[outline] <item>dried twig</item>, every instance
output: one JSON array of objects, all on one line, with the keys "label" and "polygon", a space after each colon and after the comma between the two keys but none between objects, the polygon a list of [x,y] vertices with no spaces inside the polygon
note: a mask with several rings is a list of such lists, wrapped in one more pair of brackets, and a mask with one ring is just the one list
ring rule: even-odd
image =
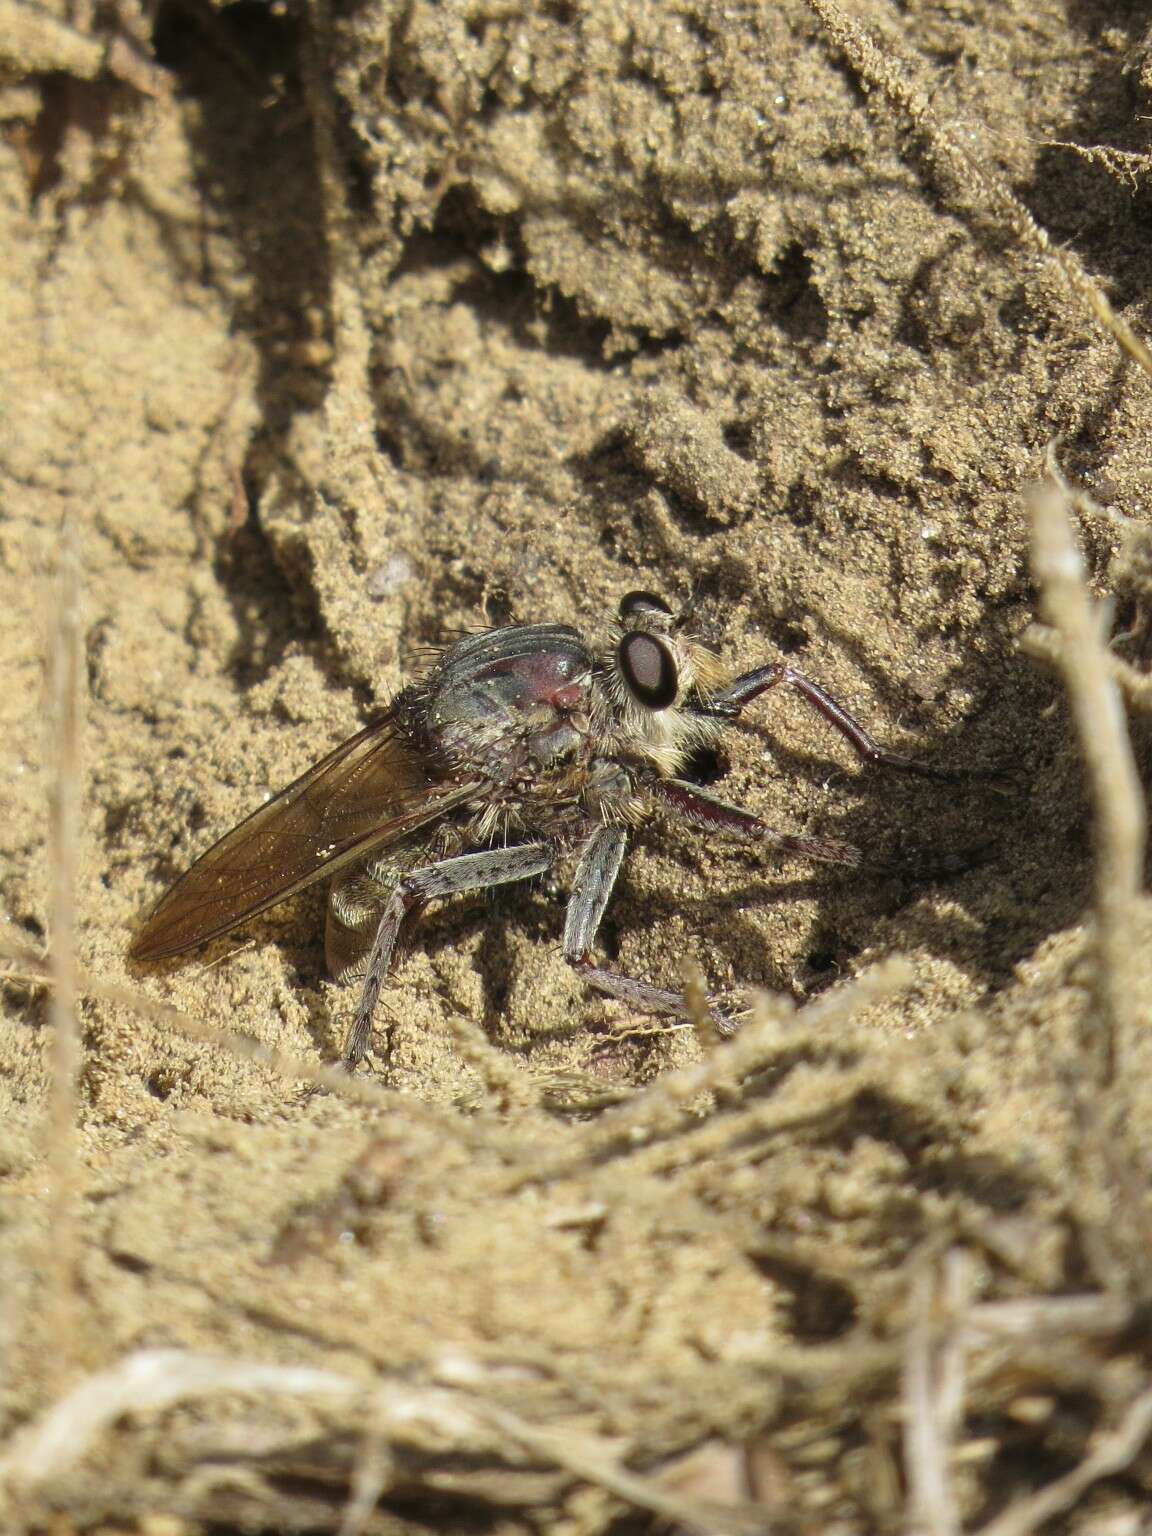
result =
[{"label": "dried twig", "polygon": [[1115,1078],[1117,1050],[1132,1031],[1140,1011],[1140,993],[1131,976],[1132,947],[1128,921],[1131,905],[1142,888],[1147,832],[1143,792],[1135,765],[1120,697],[1111,673],[1111,659],[1102,636],[1058,476],[1052,472],[1032,495],[1033,567],[1040,590],[1042,617],[1061,637],[1059,660],[1089,777],[1095,816],[1096,846],[1096,990],[1101,1074],[1106,1083]]},{"label": "dried twig", "polygon": [[543,1098],[543,1088],[529,1071],[505,1051],[493,1045],[482,1027],[449,1005],[447,1013],[448,1026],[461,1058],[479,1076],[489,1103],[502,1110],[521,1112],[539,1107]]},{"label": "dried twig", "polygon": [[1084,145],[1073,142],[1055,139],[1047,139],[1039,141],[1045,147],[1069,150],[1088,163],[1101,165],[1115,178],[1126,183],[1133,192],[1138,190],[1141,180],[1152,174],[1152,157],[1145,151],[1130,151],[1107,145]]},{"label": "dried twig", "polygon": [[962,1526],[951,1479],[956,1435],[963,1417],[966,1365],[966,1340],[962,1320],[970,1301],[972,1280],[970,1256],[958,1248],[944,1257],[943,1286],[938,1286],[936,1269],[925,1265],[914,1279],[912,1299],[913,1315],[906,1342],[903,1372],[904,1458],[909,1484],[910,1528],[927,1536],[957,1536]]},{"label": "dried twig", "polygon": [[1152,1431],[1152,1388],[1135,1399],[1120,1425],[1114,1432],[1101,1438],[1096,1448],[1073,1471],[1051,1482],[1037,1493],[1014,1504],[1003,1514],[984,1526],[977,1536],[1028,1536],[1047,1527],[1047,1522],[1071,1507],[1093,1483],[1125,1471],[1140,1452]]},{"label": "dried twig", "polygon": [[[266,1068],[289,1082],[305,1082],[363,1106],[429,1122],[475,1146],[490,1144],[482,1122],[398,1092],[385,1089],[366,1077],[354,1077],[339,1067],[330,1067],[263,1044],[249,1035],[203,1023],[171,1005],[151,999],[136,989],[103,981],[77,969],[75,986],[81,994],[126,1007],[173,1029],[189,1039],[226,1049],[236,1056]],[[51,963],[28,946],[0,935],[0,958],[12,967],[0,974],[42,985],[52,985]]]},{"label": "dried twig", "polygon": [[66,518],[60,532],[55,626],[49,672],[49,730],[46,753],[49,781],[49,843],[51,882],[53,1072],[50,1115],[51,1219],[49,1225],[51,1287],[55,1342],[53,1357],[57,1371],[69,1369],[75,1353],[76,1255],[75,1208],[79,1175],[76,1141],[76,1087],[81,1048],[77,1017],[76,884],[80,830],[82,704],[81,699],[82,646],[79,557],[75,527]]},{"label": "dried twig", "polygon": [[378,1451],[373,1471],[364,1478],[348,1514],[352,1530],[365,1515],[364,1500],[387,1491],[387,1447],[414,1448],[424,1457],[498,1456],[517,1466],[527,1455],[610,1492],[627,1505],[650,1511],[686,1529],[732,1536],[756,1536],[764,1530],[763,1517],[753,1511],[696,1502],[623,1465],[619,1443],[589,1432],[537,1425],[477,1392],[398,1379],[364,1382],[338,1372],[299,1365],[279,1365],[170,1350],[141,1351],[85,1381],[12,1439],[0,1464],[0,1495],[17,1495],[58,1483],[87,1455],[96,1439],[127,1414],[166,1411],[179,1403],[227,1394],[320,1400],[355,1423],[369,1423]]},{"label": "dried twig", "polygon": [[698,1123],[697,1105],[702,1095],[717,1093],[726,1098],[738,1084],[765,1066],[785,1050],[839,1030],[859,1012],[911,983],[913,972],[908,960],[895,956],[796,1013],[790,1003],[771,998],[761,998],[757,1013],[736,1036],[724,1039],[696,1064],[664,1074],[617,1109],[606,1111],[572,1151],[512,1174],[509,1188],[565,1177],[613,1157],[634,1152],[688,1124]]},{"label": "dried twig", "polygon": [[[1108,662],[1110,676],[1131,705],[1143,711],[1152,710],[1152,673],[1142,671],[1123,658],[1109,651]],[[1061,637],[1049,629],[1039,625],[1032,625],[1025,632],[1019,642],[1020,651],[1031,658],[1062,670],[1064,647]]]},{"label": "dried twig", "polygon": [[284,1366],[195,1354],[178,1350],[150,1350],[130,1355],[106,1370],[88,1377],[10,1440],[0,1464],[0,1491],[32,1488],[64,1478],[89,1452],[97,1437],[126,1415],[165,1411],[180,1402],[229,1393],[346,1399],[352,1388],[362,1397],[367,1388],[338,1373],[304,1366]]},{"label": "dried twig", "polygon": [[682,962],[681,971],[686,1016],[690,1022],[701,1046],[706,1050],[714,1046],[727,1034],[731,1034],[737,1021],[731,1021],[727,1030],[721,1029],[710,1007],[705,975],[696,957],[688,957]]},{"label": "dried twig", "polygon": [[368,1523],[381,1497],[387,1489],[395,1473],[395,1462],[386,1440],[375,1423],[370,1423],[361,1438],[361,1446],[352,1470],[349,1496],[345,1504],[337,1536],[359,1536]]},{"label": "dried twig", "polygon": [[985,1302],[969,1309],[964,1319],[966,1342],[970,1350],[1013,1341],[1040,1342],[1078,1337],[1102,1337],[1121,1333],[1134,1322],[1136,1307],[1125,1298],[1105,1293],[1089,1293],[1079,1295],[1038,1297]]}]

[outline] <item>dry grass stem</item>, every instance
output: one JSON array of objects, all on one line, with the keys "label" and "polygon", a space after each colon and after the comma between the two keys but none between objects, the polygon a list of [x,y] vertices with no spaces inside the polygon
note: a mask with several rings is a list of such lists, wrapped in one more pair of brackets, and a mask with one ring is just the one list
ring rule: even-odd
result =
[{"label": "dry grass stem", "polygon": [[1048,1527],[1047,1523],[1073,1506],[1093,1483],[1126,1471],[1142,1449],[1152,1430],[1152,1388],[1142,1394],[1132,1403],[1119,1427],[1112,1433],[1102,1437],[1096,1448],[1071,1472],[1055,1480],[1035,1494],[1012,1505],[1005,1513],[983,1527],[977,1536],[1029,1536]]},{"label": "dry grass stem", "polygon": [[49,843],[51,878],[52,986],[51,1008],[53,1069],[49,1123],[51,1186],[51,1216],[48,1228],[55,1362],[58,1373],[66,1374],[74,1357],[77,1245],[75,1208],[80,1177],[77,1143],[76,1097],[81,1048],[77,1010],[78,998],[76,888],[80,835],[82,705],[81,701],[82,637],[80,565],[76,530],[67,518],[61,526],[56,599],[56,623],[49,669],[50,687],[46,765],[49,782]]},{"label": "dry grass stem", "polygon": [[[724,1037],[725,1031],[720,1028],[709,1007],[706,978],[699,962],[693,956],[685,959],[681,968],[681,975],[686,1014],[701,1045],[706,1050],[712,1048]],[[731,1026],[727,1032],[732,1033]]]},{"label": "dry grass stem", "polygon": [[[305,1084],[326,1090],[346,1100],[384,1112],[399,1112],[434,1124],[476,1145],[486,1141],[482,1122],[464,1119],[457,1113],[382,1087],[366,1076],[352,1076],[341,1068],[330,1067],[263,1044],[249,1035],[204,1024],[171,1005],[153,1000],[134,988],[110,983],[76,970],[76,987],[81,994],[133,1010],[199,1043],[216,1046],[272,1072],[288,1082]],[[53,985],[52,964],[24,943],[0,936],[0,959],[10,966],[2,975],[39,985]]]},{"label": "dry grass stem", "polygon": [[176,1404],[229,1393],[263,1396],[323,1397],[338,1403],[367,1393],[365,1386],[337,1373],[303,1366],[272,1365],[171,1350],[141,1351],[86,1379],[10,1440],[0,1464],[0,1492],[34,1487],[65,1477],[90,1451],[94,1440],[126,1415],[165,1411]]},{"label": "dry grass stem", "polygon": [[[1108,665],[1111,678],[1131,705],[1142,711],[1152,710],[1152,673],[1142,672],[1125,659],[1108,651]],[[1064,643],[1060,635],[1041,625],[1031,625],[1020,639],[1020,651],[1029,657],[1062,671],[1064,667]]]},{"label": "dry grass stem", "polygon": [[1121,1297],[1102,1293],[1076,1296],[1054,1296],[980,1303],[968,1311],[963,1321],[969,1347],[976,1348],[993,1342],[1020,1339],[1032,1342],[1076,1336],[1107,1336],[1121,1333],[1132,1324],[1136,1313],[1133,1304]]},{"label": "dry grass stem", "polygon": [[1089,778],[1095,814],[1096,855],[1096,990],[1101,1033],[1099,1066],[1107,1082],[1115,1076],[1116,1053],[1143,1015],[1139,988],[1131,979],[1132,948],[1128,920],[1131,905],[1143,886],[1147,825],[1143,790],[1135,764],[1119,692],[1111,673],[1111,658],[1100,631],[1099,617],[1089,591],[1061,483],[1052,474],[1034,490],[1032,501],[1033,570],[1040,590],[1042,617],[1061,638],[1060,665]]},{"label": "dry grass stem", "polygon": [[1152,174],[1152,158],[1147,151],[1131,151],[1105,145],[1084,145],[1069,141],[1056,139],[1046,139],[1041,142],[1046,147],[1058,148],[1070,151],[1088,163],[1101,165],[1118,180],[1122,181],[1133,191],[1138,190],[1141,180]]},{"label": "dry grass stem", "polygon": [[966,1366],[966,1344],[961,1319],[970,1302],[972,1279],[970,1256],[958,1249],[944,1256],[942,1284],[935,1266],[924,1265],[914,1279],[912,1290],[912,1321],[908,1331],[903,1368],[904,1459],[909,1487],[909,1529],[930,1536],[957,1536],[962,1525],[952,1483],[952,1467],[957,1433],[963,1418]]},{"label": "dry grass stem", "polygon": [[486,1095],[492,1106],[502,1111],[522,1111],[538,1107],[544,1095],[543,1086],[506,1051],[492,1045],[482,1026],[453,1009],[448,1016],[449,1026],[461,1058],[480,1078]]},{"label": "dry grass stem", "polygon": [[893,957],[797,1012],[790,999],[761,997],[753,1017],[736,1036],[720,1042],[696,1064],[665,1074],[620,1109],[604,1116],[596,1128],[594,1141],[604,1148],[623,1141],[632,1147],[697,1117],[695,1104],[704,1095],[735,1090],[739,1084],[800,1042],[808,1042],[835,1030],[865,1008],[909,986],[914,978],[911,964],[901,957]]},{"label": "dry grass stem", "polygon": [[763,1536],[765,1525],[763,1514],[714,1506],[701,1506],[622,1466],[610,1443],[592,1435],[575,1433],[569,1428],[538,1428],[502,1408],[490,1406],[483,1411],[492,1424],[526,1449],[582,1479],[614,1494],[627,1505],[645,1509],[682,1528],[702,1533],[731,1533],[735,1536]]},{"label": "dry grass stem", "polygon": [[353,1469],[348,1500],[345,1506],[337,1536],[360,1536],[370,1519],[374,1510],[393,1477],[395,1466],[389,1447],[374,1423],[366,1431],[362,1438],[361,1449]]},{"label": "dry grass stem", "polygon": [[[796,1013],[790,1001],[761,1000],[756,1016],[735,1036],[719,1042],[699,1063],[665,1074],[617,1109],[606,1111],[572,1152],[514,1175],[509,1187],[561,1178],[617,1155],[634,1154],[653,1141],[681,1129],[701,1126],[700,1100],[709,1093],[729,1100],[743,1081],[789,1049],[829,1034],[836,1035],[860,1011],[909,985],[914,972],[903,957],[894,957]],[[791,1123],[791,1115],[769,1111],[769,1122]],[[758,1106],[754,1116],[757,1126],[765,1118]],[[689,1155],[682,1142],[676,1156]]]},{"label": "dry grass stem", "polygon": [[226,1395],[317,1400],[354,1423],[367,1423],[375,1447],[369,1459],[353,1466],[353,1498],[345,1513],[345,1529],[355,1532],[372,1510],[367,1501],[388,1490],[389,1446],[417,1450],[423,1458],[496,1457],[515,1467],[528,1455],[613,1494],[627,1506],[648,1510],[687,1529],[733,1536],[756,1536],[763,1531],[763,1517],[751,1511],[697,1503],[622,1465],[619,1443],[587,1432],[541,1427],[471,1391],[399,1381],[367,1383],[338,1372],[301,1365],[272,1364],[172,1350],[140,1351],[86,1380],[11,1439],[0,1463],[0,1505],[62,1479],[90,1453],[97,1438],[127,1415],[161,1413],[177,1405]]},{"label": "dry grass stem", "polygon": [[903,1368],[903,1425],[904,1459],[909,1489],[909,1530],[931,1536],[955,1536],[960,1524],[952,1493],[949,1463],[951,1443],[936,1409],[936,1393],[933,1379],[935,1276],[926,1266],[913,1281],[911,1300],[913,1316],[907,1335]]},{"label": "dry grass stem", "polygon": [[1112,307],[1105,294],[1072,253],[1055,246],[1047,232],[1002,178],[994,173],[986,159],[978,162],[937,120],[927,95],[912,82],[907,66],[897,61],[889,48],[883,48],[833,0],[805,0],[867,90],[876,88],[921,142],[932,170],[945,184],[945,191],[956,201],[969,206],[973,195],[979,198],[982,210],[1001,222],[1023,247],[1055,267],[1072,291],[1098,323],[1139,366],[1152,379],[1152,351]]},{"label": "dry grass stem", "polygon": [[[1152,1162],[1152,867],[1123,727],[1144,779],[1152,767],[1152,479],[1146,444],[1152,340],[1134,297],[1151,165],[1132,127],[1152,104],[1152,37],[1136,5],[1092,28],[1081,7],[806,0],[801,6],[392,4],[1,0],[0,599],[5,816],[0,835],[0,1535],[273,1531],[289,1536],[694,1536],[1152,1536]],[[701,776],[802,840],[822,827],[888,857],[802,868],[700,827],[638,825],[596,945],[640,984],[678,989],[677,1018],[651,1017],[584,987],[556,950],[568,874],[410,913],[365,1067],[349,1075],[336,1060],[350,992],[321,980],[324,865],[362,822],[364,872],[397,875],[480,843],[602,807],[675,738]],[[347,826],[321,843],[255,839],[216,891],[184,885],[187,940],[306,876],[308,891],[223,940],[139,967],[124,953],[143,892],[339,734],[351,711],[400,731],[346,791]],[[434,659],[470,633],[511,623],[539,626],[490,698]],[[1075,444],[1078,485],[1050,466],[1033,589],[1021,481],[1037,431]],[[871,773],[847,709],[872,733],[932,758],[942,776]],[[632,651],[625,589],[651,589],[685,628]],[[463,774],[457,713],[494,782],[445,811],[434,781]],[[578,709],[586,661],[648,743],[631,751],[601,706]],[[730,667],[769,686],[738,720],[721,697]],[[656,703],[675,676],[686,735]],[[714,1002],[709,954],[734,990]]]}]

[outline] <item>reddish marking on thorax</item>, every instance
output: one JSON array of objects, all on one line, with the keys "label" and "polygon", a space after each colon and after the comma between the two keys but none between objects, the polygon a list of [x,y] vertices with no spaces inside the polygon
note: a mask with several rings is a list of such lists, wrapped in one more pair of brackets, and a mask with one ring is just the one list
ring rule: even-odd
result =
[{"label": "reddish marking on thorax", "polygon": [[582,683],[572,683],[554,690],[548,697],[548,702],[560,712],[573,711],[579,709],[585,701],[586,693],[586,686]]}]

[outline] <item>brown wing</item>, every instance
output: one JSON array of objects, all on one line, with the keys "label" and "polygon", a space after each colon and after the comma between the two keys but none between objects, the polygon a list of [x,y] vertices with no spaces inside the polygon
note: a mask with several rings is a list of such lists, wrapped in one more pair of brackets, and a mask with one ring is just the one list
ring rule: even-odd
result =
[{"label": "brown wing", "polygon": [[135,960],[153,960],[181,953],[222,934],[335,869],[432,821],[476,792],[479,784],[437,780],[405,742],[389,715],[344,742],[214,844],[168,889],[135,937],[128,953]]}]

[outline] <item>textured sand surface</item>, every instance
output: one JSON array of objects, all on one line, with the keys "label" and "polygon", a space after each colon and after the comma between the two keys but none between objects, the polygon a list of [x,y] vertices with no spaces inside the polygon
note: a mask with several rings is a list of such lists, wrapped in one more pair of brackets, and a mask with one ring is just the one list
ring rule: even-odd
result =
[{"label": "textured sand surface", "polygon": [[[1055,438],[1093,591],[1115,596],[1116,655],[1146,671],[1151,384],[1005,212],[1005,186],[1146,335],[1152,54],[1144,5],[851,0],[896,75],[922,92],[951,159],[860,74],[804,0],[340,6],[179,1],[109,19],[0,0],[0,900],[12,945],[51,943],[44,662],[58,628],[61,519],[78,534],[84,648],[77,959],[87,975],[172,1004],[210,1033],[202,1040],[120,998],[85,996],[70,1191],[52,1154],[48,997],[16,974],[0,988],[0,1504],[11,1528],[222,1528],[337,1529],[358,1466],[365,1530],[690,1528],[675,1500],[729,1507],[691,1528],[821,1532],[973,1529],[1083,1464],[1149,1379],[1152,917],[1133,912],[1130,1005],[1116,1088],[1095,1091],[1092,812],[1062,684],[1019,644],[1035,616],[1026,494]],[[866,769],[795,697],[769,695],[726,743],[724,790],[782,829],[850,840],[913,871],[893,876],[802,866],[656,822],[638,838],[601,938],[622,969],[675,985],[689,956],[718,988],[760,988],[760,1051],[742,1073],[669,1080],[708,1048],[587,992],[561,960],[562,891],[541,886],[431,909],[411,935],[385,1003],[396,1037],[391,1071],[370,1063],[359,1100],[309,1088],[291,1064],[334,1061],[355,1000],[324,977],[322,889],[309,890],[186,962],[134,973],[123,956],[138,915],[203,847],[358,726],[455,634],[510,615],[604,630],[622,593],[638,586],[699,603],[700,625],[735,671],[781,656],[819,680],[888,743],[955,768],[1012,767],[1012,779],[941,784]],[[334,1372],[325,1396],[278,1379],[111,1408],[33,1478],[29,1428],[87,1378],[155,1349]],[[1121,1476],[1088,1475],[1035,1529],[1135,1532],[1152,1493],[1152,1450],[1137,1433]],[[1034,1302],[1015,1337],[948,1330],[964,1306]],[[937,855],[989,844],[985,860],[945,882],[914,873]],[[242,1055],[211,1030],[237,1031],[290,1058],[287,1068]],[[1137,762],[1152,763],[1147,694],[1130,709]],[[909,1403],[932,1401],[927,1447],[909,1450]],[[908,967],[859,997],[848,989],[894,955]]]}]

